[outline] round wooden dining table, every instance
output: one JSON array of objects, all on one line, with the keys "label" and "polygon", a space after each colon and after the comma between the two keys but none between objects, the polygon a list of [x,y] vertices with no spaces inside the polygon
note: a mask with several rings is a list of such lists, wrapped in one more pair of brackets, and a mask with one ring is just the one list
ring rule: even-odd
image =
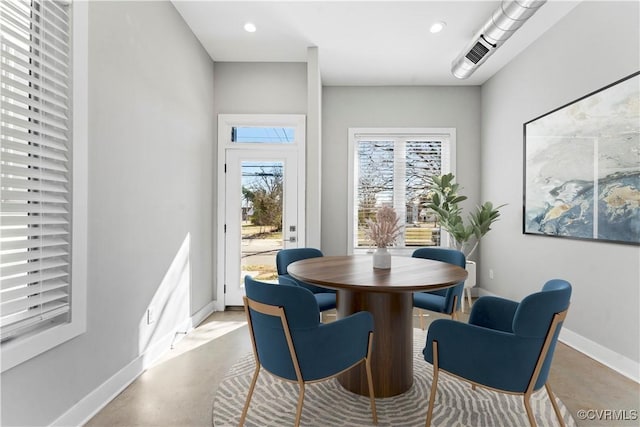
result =
[{"label": "round wooden dining table", "polygon": [[[348,256],[325,256],[298,261],[288,265],[288,273],[296,279],[319,286],[337,290],[337,307],[338,319],[360,311],[369,311],[374,317],[374,334],[371,359],[375,397],[390,397],[406,392],[413,384],[413,292],[438,290],[452,286],[466,279],[466,269],[447,263],[419,258],[393,256],[391,269],[373,269],[372,255],[353,255]],[[364,366],[359,366],[339,375],[338,380],[346,389],[361,395],[369,395]]]}]

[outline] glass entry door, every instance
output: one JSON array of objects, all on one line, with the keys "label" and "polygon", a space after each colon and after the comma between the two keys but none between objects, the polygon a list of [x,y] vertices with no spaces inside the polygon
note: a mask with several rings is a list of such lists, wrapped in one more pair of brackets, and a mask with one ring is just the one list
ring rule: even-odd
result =
[{"label": "glass entry door", "polygon": [[225,241],[225,306],[241,306],[244,293],[244,277],[248,275],[262,281],[277,282],[275,258],[278,251],[284,248],[298,247],[298,217],[299,213],[297,153],[293,151],[277,150],[257,150],[229,149],[226,152]]}]

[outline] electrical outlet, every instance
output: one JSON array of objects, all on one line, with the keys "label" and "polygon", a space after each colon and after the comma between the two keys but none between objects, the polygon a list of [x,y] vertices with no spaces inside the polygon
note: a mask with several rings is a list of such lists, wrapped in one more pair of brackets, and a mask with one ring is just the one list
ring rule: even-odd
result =
[{"label": "electrical outlet", "polygon": [[149,307],[147,311],[147,324],[149,325],[155,323],[156,319],[155,307]]},{"label": "electrical outlet", "polygon": [[489,269],[489,278],[493,280],[494,278],[494,273],[493,269]]}]

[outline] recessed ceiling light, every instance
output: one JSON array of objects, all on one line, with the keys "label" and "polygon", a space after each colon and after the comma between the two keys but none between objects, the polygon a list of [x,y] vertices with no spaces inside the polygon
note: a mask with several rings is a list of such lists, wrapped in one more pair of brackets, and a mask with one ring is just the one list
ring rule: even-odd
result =
[{"label": "recessed ceiling light", "polygon": [[252,33],[256,31],[257,28],[256,27],[253,23],[249,22],[247,22],[244,26],[245,31]]},{"label": "recessed ceiling light", "polygon": [[446,22],[442,21],[438,21],[438,22],[433,23],[430,28],[430,32],[435,34],[441,32],[446,26]]}]

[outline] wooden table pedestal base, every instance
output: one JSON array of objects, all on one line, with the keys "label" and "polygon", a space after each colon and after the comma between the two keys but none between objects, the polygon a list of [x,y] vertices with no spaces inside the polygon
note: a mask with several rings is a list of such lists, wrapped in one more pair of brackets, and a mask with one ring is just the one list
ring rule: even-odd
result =
[{"label": "wooden table pedestal base", "polygon": [[[374,317],[374,336],[371,361],[373,376],[375,398],[389,397],[404,393],[411,387],[413,380],[413,323],[412,319],[413,303],[413,294],[409,292],[386,293],[380,292],[364,292],[348,290],[338,290],[338,318],[342,318],[359,311],[369,311]],[[338,380],[342,386],[355,393],[365,396],[369,395],[366,376],[366,371],[363,364],[339,376]],[[380,367],[392,367],[385,369]]]}]

